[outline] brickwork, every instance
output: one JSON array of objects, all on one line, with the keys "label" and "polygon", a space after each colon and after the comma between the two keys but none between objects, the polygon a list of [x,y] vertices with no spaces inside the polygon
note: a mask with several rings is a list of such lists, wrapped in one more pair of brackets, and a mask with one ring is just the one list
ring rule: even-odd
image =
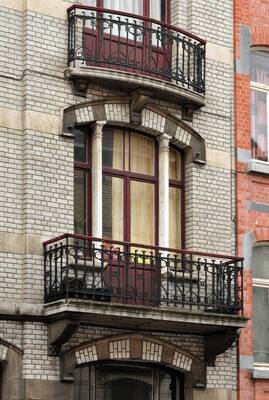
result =
[{"label": "brickwork", "polygon": [[[268,46],[269,42],[268,17],[268,3],[261,0],[250,0],[246,1],[235,0],[235,54],[236,58],[235,93],[235,116],[236,144],[238,159],[236,164],[237,174],[237,240],[238,254],[245,256],[247,269],[244,274],[244,280],[245,284],[244,291],[245,315],[250,318],[246,328],[242,332],[240,340],[240,355],[242,362],[239,378],[240,387],[239,400],[250,400],[255,399],[264,400],[268,398],[269,380],[253,380],[253,324],[251,319],[253,313],[251,249],[254,244],[260,241],[268,241],[267,231],[269,226],[269,220],[268,213],[250,208],[252,202],[259,204],[267,205],[269,196],[269,180],[266,174],[255,174],[248,172],[248,164],[251,158],[250,83],[249,58],[251,45]],[[243,361],[247,359],[252,360],[247,367]],[[245,157],[240,156],[242,153]]]}]

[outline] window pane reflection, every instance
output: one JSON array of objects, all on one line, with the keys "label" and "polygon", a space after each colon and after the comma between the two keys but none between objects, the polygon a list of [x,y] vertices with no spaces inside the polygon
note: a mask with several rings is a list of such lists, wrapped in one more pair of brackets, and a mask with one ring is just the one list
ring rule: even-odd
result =
[{"label": "window pane reflection", "polygon": [[250,53],[251,59],[251,81],[252,81],[264,84],[269,85],[269,67],[268,58],[269,60],[268,52],[259,51],[255,51]]},{"label": "window pane reflection", "polygon": [[86,234],[87,228],[87,214],[86,210],[87,198],[87,175],[84,171],[76,170],[74,172],[74,229],[75,233],[82,234]]},{"label": "window pane reflection", "polygon": [[103,143],[102,154],[103,166],[121,170],[123,169],[123,131],[115,129],[110,130],[105,130],[103,134]]},{"label": "window pane reflection", "polygon": [[80,162],[86,162],[86,136],[85,132],[78,130],[75,131],[74,150],[74,157],[75,161]]},{"label": "window pane reflection", "polygon": [[254,325],[256,329],[254,329],[254,354],[255,362],[265,363],[269,363],[269,340],[268,342],[269,334],[269,321],[268,317],[269,303],[269,288],[255,287],[253,289],[254,309],[254,313],[253,317]]},{"label": "window pane reflection", "polygon": [[268,93],[256,90],[251,90],[251,112],[252,110],[251,119],[252,141],[252,157],[259,160],[264,161],[268,161],[268,138],[267,129],[268,131],[267,122],[268,118],[267,111],[267,94]]}]

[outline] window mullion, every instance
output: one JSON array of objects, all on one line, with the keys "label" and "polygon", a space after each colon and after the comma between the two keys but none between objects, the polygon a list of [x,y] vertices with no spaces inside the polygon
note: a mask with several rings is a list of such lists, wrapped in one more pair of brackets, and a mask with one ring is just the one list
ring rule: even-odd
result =
[{"label": "window mullion", "polygon": [[162,134],[159,138],[159,246],[164,247],[169,247],[169,141],[170,137],[166,134]]},{"label": "window mullion", "polygon": [[102,238],[102,142],[104,121],[97,121],[93,129],[92,142],[92,237]]}]

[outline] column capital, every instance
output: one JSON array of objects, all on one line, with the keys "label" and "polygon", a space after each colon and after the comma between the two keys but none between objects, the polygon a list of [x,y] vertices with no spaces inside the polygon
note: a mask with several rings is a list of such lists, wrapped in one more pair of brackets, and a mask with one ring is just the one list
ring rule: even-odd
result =
[{"label": "column capital", "polygon": [[96,121],[93,125],[92,123],[93,131],[93,137],[97,137],[102,138],[103,134],[103,128],[106,123],[106,121]]},{"label": "column capital", "polygon": [[164,133],[163,133],[157,137],[157,139],[159,142],[159,151],[161,151],[165,150],[169,151],[169,142],[171,138],[170,136]]}]

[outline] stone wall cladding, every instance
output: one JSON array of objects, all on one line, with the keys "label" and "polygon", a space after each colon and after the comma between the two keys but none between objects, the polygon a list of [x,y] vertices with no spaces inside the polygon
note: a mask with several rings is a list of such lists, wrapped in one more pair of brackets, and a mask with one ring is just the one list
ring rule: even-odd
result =
[{"label": "stone wall cladding", "polygon": [[[7,190],[0,194],[0,212],[1,230],[8,232],[33,234],[48,238],[73,230],[73,141],[44,130],[30,130],[22,124],[23,131],[1,128],[0,136],[1,154],[0,172],[2,181]],[[1,29],[5,34],[1,43],[1,54],[5,55],[0,61],[1,72],[0,81],[0,107],[27,112],[43,113],[49,121],[52,116],[60,117],[62,108],[88,100],[96,100],[113,95],[121,95],[120,89],[114,91],[92,84],[85,98],[73,94],[72,83],[64,79],[64,71],[67,66],[67,21],[62,19],[29,11],[23,13],[2,7],[0,11]],[[233,250],[231,242],[232,230],[230,192],[231,188],[230,171],[219,168],[189,164],[186,168],[186,245],[200,250],[230,254]],[[233,105],[231,100],[233,72],[231,65],[207,59],[207,107],[195,112],[193,122],[189,124],[204,137],[209,148],[231,152],[232,116]],[[173,0],[171,4],[172,23],[205,37],[212,42],[232,49],[232,0],[217,3],[212,0],[182,1]],[[0,321],[0,336],[23,349],[23,378],[59,380],[59,358],[47,356],[47,326],[41,323]],[[2,253],[0,257],[1,268],[0,276],[7,278],[1,289],[1,295],[5,300],[38,303],[43,302],[43,259],[41,255]],[[234,350],[217,357],[216,367],[208,369],[208,385],[212,388],[234,388],[236,380]],[[203,359],[203,338],[195,335],[176,335],[160,332],[155,335],[171,342]],[[82,326],[67,345],[66,349],[88,340],[121,333],[121,330]],[[178,105],[153,100],[154,104],[160,105],[181,116]],[[156,126],[163,130],[161,119]],[[25,120],[23,112],[20,119]]]}]

